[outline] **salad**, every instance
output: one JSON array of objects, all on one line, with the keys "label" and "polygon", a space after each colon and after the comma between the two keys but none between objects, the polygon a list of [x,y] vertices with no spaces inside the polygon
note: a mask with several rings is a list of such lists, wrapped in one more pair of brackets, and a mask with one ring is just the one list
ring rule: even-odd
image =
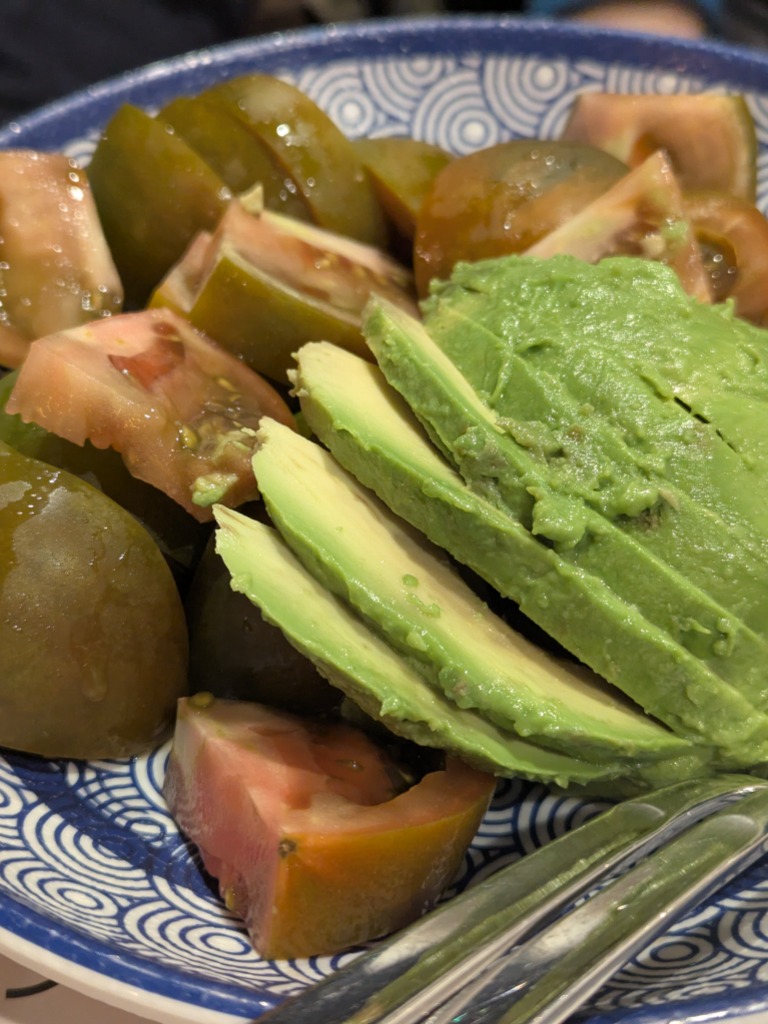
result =
[{"label": "salad", "polygon": [[[111,297],[106,305],[79,302],[78,323],[65,322],[44,334],[9,311],[5,325],[15,341],[4,361],[19,368],[5,380],[8,412],[4,437],[17,484],[34,471],[18,464],[33,457],[98,478],[105,493],[133,492],[125,505],[143,518],[177,582],[178,600],[170,591],[166,610],[149,609],[135,627],[138,638],[155,623],[177,617],[182,597],[189,599],[187,620],[202,628],[191,638],[192,664],[220,665],[238,651],[230,638],[205,636],[207,592],[200,592],[200,567],[211,560],[210,525],[215,507],[257,499],[249,471],[263,417],[297,427],[288,376],[290,355],[305,342],[322,338],[368,360],[363,317],[372,294],[413,318],[432,277],[448,277],[454,262],[521,252],[544,257],[571,252],[594,261],[616,253],[647,256],[673,266],[687,292],[700,300],[732,298],[738,315],[760,323],[764,314],[750,271],[760,265],[744,253],[760,251],[763,219],[754,207],[754,130],[740,97],[719,98],[706,113],[732,132],[737,162],[714,181],[680,183],[671,146],[653,147],[653,104],[634,119],[639,131],[618,156],[592,144],[575,114],[563,141],[510,143],[462,160],[413,140],[369,140],[355,148],[287,84],[252,75],[172,103],[155,115],[124,106],[109,125],[86,173],[110,259],[100,249],[102,278],[87,266],[80,292]],[[48,756],[97,757],[131,752],[125,747],[43,747],[10,734],[2,742]],[[151,724],[138,743],[154,742],[168,724],[168,701],[184,690],[177,682],[161,708],[152,707],[154,684],[143,708]],[[257,171],[243,169],[245,158],[265,161],[266,138],[282,143],[281,160]],[[333,706],[335,693],[310,681],[311,702]],[[293,656],[277,637],[270,631],[268,662]],[[164,439],[156,424],[171,419],[161,404],[176,411],[174,433]],[[225,700],[242,684],[242,672],[221,683]],[[281,694],[292,710],[305,708],[298,696]],[[115,396],[123,392],[126,412],[114,417]],[[64,168],[64,188],[84,187]],[[415,251],[413,278],[402,254]],[[200,342],[200,330],[218,341],[218,348]],[[82,671],[84,648],[78,647],[74,671]],[[228,132],[226,145],[214,146],[218,130]],[[212,110],[218,128],[201,130]],[[117,299],[113,265],[125,293]],[[123,461],[107,455],[107,446],[123,452]],[[166,497],[133,482],[139,478]],[[244,132],[243,119],[260,127]],[[175,661],[186,672],[183,652]],[[57,486],[55,472],[44,486]]]}]

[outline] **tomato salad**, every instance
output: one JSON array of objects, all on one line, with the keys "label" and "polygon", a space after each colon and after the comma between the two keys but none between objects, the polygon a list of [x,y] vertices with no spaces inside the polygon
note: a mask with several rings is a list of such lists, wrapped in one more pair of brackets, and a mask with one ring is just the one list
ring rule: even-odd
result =
[{"label": "tomato salad", "polygon": [[[182,710],[167,792],[182,825],[199,844],[228,904],[249,919],[257,947],[268,956],[326,952],[400,926],[437,898],[474,833],[493,791],[493,775],[453,761],[430,758],[374,728],[372,741],[348,719],[371,726],[230,584],[212,545],[213,508],[223,504],[265,519],[250,466],[263,415],[301,431],[287,380],[293,353],[306,341],[323,339],[370,359],[360,325],[372,293],[415,315],[432,278],[447,276],[456,262],[512,253],[570,253],[593,262],[609,255],[639,255],[669,263],[690,293],[703,302],[731,300],[740,317],[766,322],[768,222],[755,207],[755,129],[743,97],[582,96],[558,140],[514,140],[459,158],[419,139],[348,139],[309,98],[279,79],[254,73],[172,101],[154,115],[125,104],[107,125],[86,170],[58,154],[0,152],[1,365],[0,466],[3,684],[0,744],[49,757],[96,758],[137,754],[170,733],[178,700]],[[233,787],[240,814],[256,812],[260,825],[241,861],[229,856],[234,825],[216,811],[207,782]],[[728,135],[720,163],[696,139]],[[340,783],[338,765],[371,765]],[[47,717],[30,714],[29,693],[51,710]],[[351,877],[365,913],[349,913]],[[345,927],[327,932],[333,913]]]}]

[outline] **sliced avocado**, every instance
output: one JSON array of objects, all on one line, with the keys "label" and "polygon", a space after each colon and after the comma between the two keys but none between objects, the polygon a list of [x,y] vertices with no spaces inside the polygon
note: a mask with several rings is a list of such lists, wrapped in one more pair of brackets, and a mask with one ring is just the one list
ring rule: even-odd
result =
[{"label": "sliced avocado", "polygon": [[[511,515],[578,570],[601,578],[648,620],[693,647],[700,636],[714,664],[730,652],[734,638],[749,633],[683,577],[590,507],[580,496],[553,489],[541,464],[507,432],[508,428],[478,396],[420,323],[381,301],[373,304],[367,320],[367,338],[384,372],[458,463],[460,471],[476,492]],[[647,677],[638,692],[629,693],[640,705],[683,735],[714,744],[727,763],[747,765],[765,759],[768,717],[758,711],[746,697],[715,675],[708,664],[689,681],[683,681],[689,656],[680,644],[680,656],[670,660],[669,673],[662,678]],[[712,629],[698,627],[705,615],[714,624]],[[586,570],[579,562],[585,550],[591,560]]]},{"label": "sliced avocado", "polygon": [[597,146],[631,166],[636,166],[652,152],[661,148],[669,152],[683,189],[713,189],[754,201],[756,190],[756,163],[757,143],[754,119],[743,95],[706,93],[669,95],[624,95],[608,93],[586,92],[577,96],[561,136],[563,140]]},{"label": "sliced avocado", "polygon": [[[540,543],[522,524],[473,491],[436,450],[406,404],[387,383],[378,367],[325,343],[309,343],[296,354],[298,369],[290,375],[306,421],[339,462],[363,484],[372,489],[390,508],[520,606],[524,613],[588,666],[646,707],[656,705],[665,695],[649,696],[656,680],[662,688],[672,672],[682,688],[711,678],[711,670],[664,630],[656,626],[597,577],[564,560],[552,547]],[[732,655],[744,672],[763,654],[756,637],[742,628],[735,633]]]},{"label": "sliced avocado", "polygon": [[638,256],[663,262],[674,269],[687,293],[705,302],[711,301],[710,287],[696,235],[685,211],[683,196],[668,157],[663,151],[658,150],[600,196],[526,250],[526,255],[541,258],[566,253],[591,263],[612,255]]},{"label": "sliced avocado", "polygon": [[[760,453],[768,451],[768,333],[734,319],[729,309],[707,307],[687,297],[669,268],[644,260],[614,258],[589,268],[581,261],[563,256],[548,260],[516,259],[460,267],[451,282],[436,286],[425,310],[426,329],[521,447],[525,447],[552,492],[581,497],[603,517],[602,533],[621,533],[708,598],[709,611],[698,612],[689,599],[675,604],[680,623],[690,622],[684,644],[714,660],[713,669],[737,684],[762,708],[768,698],[761,666],[768,652],[768,462]],[[564,556],[595,573],[615,573],[615,587],[621,592],[626,563],[606,558],[587,535]],[[762,652],[753,651],[746,663],[729,659],[735,619],[759,635]],[[725,629],[718,624],[722,615],[731,620]],[[627,541],[614,536],[610,543],[626,545]]]},{"label": "sliced avocado", "polygon": [[630,768],[618,760],[603,768],[543,748],[502,730],[471,710],[460,708],[423,680],[415,665],[399,655],[342,602],[307,571],[274,529],[219,505],[214,511],[220,528],[216,535],[216,548],[231,573],[231,587],[258,605],[267,620],[280,628],[292,644],[315,664],[321,673],[366,712],[396,733],[424,745],[453,752],[479,767],[500,774],[565,785],[632,774]]},{"label": "sliced avocado", "polygon": [[445,556],[358,483],[319,445],[283,429],[276,421],[264,419],[258,431],[260,446],[253,459],[254,471],[270,517],[294,552],[321,583],[345,600],[406,657],[415,659],[429,681],[460,707],[476,709],[499,726],[537,743],[581,758],[602,762],[616,758],[653,759],[675,756],[683,751],[680,739],[650,719],[585,667],[571,664],[540,649],[505,624],[466,585]]}]

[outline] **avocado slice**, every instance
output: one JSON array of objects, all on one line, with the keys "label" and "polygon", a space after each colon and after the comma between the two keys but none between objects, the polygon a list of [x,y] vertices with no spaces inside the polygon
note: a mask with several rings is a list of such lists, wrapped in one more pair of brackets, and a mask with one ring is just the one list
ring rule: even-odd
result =
[{"label": "avocado slice", "polygon": [[344,602],[327,590],[307,571],[274,529],[223,506],[216,506],[216,549],[230,571],[232,589],[247,596],[302,654],[309,658],[326,678],[365,711],[395,733],[421,744],[453,752],[486,771],[564,786],[574,783],[582,784],[633,774],[629,765],[618,761],[603,767],[544,749],[501,729],[471,710],[460,708],[424,680],[414,664],[399,655],[361,620]]},{"label": "avocado slice", "polygon": [[[768,653],[768,460],[761,458],[768,419],[768,333],[734,319],[727,307],[705,307],[686,296],[670,269],[644,260],[608,259],[591,268],[564,255],[551,260],[513,259],[461,267],[451,282],[438,285],[425,309],[425,328],[514,438],[526,446],[554,490],[581,497],[610,525],[680,575],[710,601],[701,618],[689,601],[687,615],[692,626],[681,641],[711,659],[712,669],[737,684],[763,709],[768,698],[761,665]],[[616,588],[625,587],[623,565],[601,559],[600,546],[582,542],[574,552],[562,552],[593,572],[614,574]],[[747,663],[725,656],[718,641],[746,627],[753,635]],[[725,614],[727,631],[717,624]]]},{"label": "avocado slice", "polygon": [[305,566],[321,583],[351,605],[405,657],[416,660],[426,679],[460,707],[475,709],[496,724],[542,746],[601,763],[617,758],[645,760],[676,756],[683,751],[679,739],[644,714],[585,667],[565,662],[532,644],[496,616],[462,580],[445,555],[393,513],[369,491],[361,486],[321,447],[265,417],[258,431],[260,446],[252,460],[259,488],[273,523]]},{"label": "avocado slice", "polygon": [[[296,355],[297,369],[290,375],[306,421],[339,462],[395,512],[521,607],[522,611],[585,664],[648,708],[665,700],[666,680],[673,672],[682,688],[697,688],[701,679],[712,685],[711,672],[701,660],[674,641],[666,631],[654,625],[601,580],[564,560],[552,547],[540,543],[522,524],[473,491],[433,446],[408,406],[386,381],[379,368],[328,343],[307,343]],[[744,662],[756,654],[749,646],[751,633],[738,648]],[[685,721],[668,712],[667,724],[687,734]],[[661,692],[642,699],[657,686]],[[742,766],[754,761],[749,752]]]},{"label": "avocado slice", "polygon": [[[579,495],[552,488],[542,465],[516,440],[427,333],[422,324],[381,301],[374,302],[367,319],[366,336],[384,372],[445,449],[449,451],[475,492],[513,517],[577,570],[602,579],[601,567],[614,568],[614,576],[604,581],[653,624],[669,632],[673,639],[687,638],[690,654],[699,635],[714,664],[738,647],[742,633],[751,642],[752,635],[697,589],[592,508]],[[679,655],[670,659],[669,671],[662,679],[640,673],[637,690],[628,692],[633,699],[682,735],[714,744],[725,763],[746,765],[765,760],[768,717],[757,710],[746,696],[717,676],[705,662],[692,680],[683,682],[688,657],[681,643]],[[712,620],[714,631],[698,626],[705,614]],[[586,567],[581,563],[584,550],[591,557]]]}]

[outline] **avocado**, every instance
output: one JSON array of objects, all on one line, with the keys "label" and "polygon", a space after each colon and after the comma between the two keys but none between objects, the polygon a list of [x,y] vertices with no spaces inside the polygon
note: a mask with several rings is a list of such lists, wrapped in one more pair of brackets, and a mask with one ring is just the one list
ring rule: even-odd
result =
[{"label": "avocado", "polygon": [[399,655],[340,600],[310,575],[273,528],[222,506],[216,506],[216,549],[231,574],[231,587],[259,606],[266,620],[279,627],[292,644],[316,665],[321,673],[366,712],[397,734],[424,745],[453,752],[484,770],[556,784],[586,783],[630,773],[630,767],[618,760],[605,768],[539,747],[497,727],[473,711],[460,708],[426,683],[413,664]]},{"label": "avocado", "polygon": [[[308,343],[296,354],[297,368],[291,375],[305,420],[344,468],[373,491],[393,510],[506,596],[519,604],[522,611],[585,664],[648,708],[665,699],[666,679],[674,672],[681,686],[714,685],[707,667],[599,579],[564,561],[552,547],[540,543],[522,524],[472,490],[436,450],[404,401],[388,384],[378,368],[327,343]],[[687,734],[685,723],[668,712],[667,724]],[[663,689],[654,696],[656,683]]]},{"label": "avocado", "polygon": [[[768,699],[761,662],[768,656],[768,430],[768,333],[734,318],[727,307],[707,307],[688,298],[669,269],[649,261],[615,258],[588,269],[581,261],[563,256],[551,260],[513,259],[461,267],[451,282],[436,286],[424,312],[426,329],[512,436],[531,453],[553,491],[582,497],[614,534],[611,543],[617,550],[631,541],[708,597],[710,608],[677,602],[677,621],[690,623],[682,642],[707,658],[714,670],[736,684],[762,709]],[[606,558],[586,534],[567,556],[584,568],[601,574],[620,590],[628,585],[624,563]],[[732,636],[745,628],[753,634],[746,661],[732,657]]]},{"label": "avocado", "polygon": [[548,748],[599,763],[619,759],[653,760],[677,756],[688,748],[685,743],[644,714],[585,667],[565,662],[532,644],[497,617],[463,581],[446,556],[354,480],[323,448],[266,418],[258,430],[259,447],[253,458],[254,473],[272,521],[303,564],[321,583],[348,603],[402,655],[417,662],[421,673],[459,707],[475,709],[497,725]]},{"label": "avocado", "polygon": [[[546,443],[546,432],[531,430],[527,446],[514,437],[509,424],[496,416],[418,322],[378,300],[371,307],[365,328],[368,340],[384,372],[459,465],[459,469],[474,491],[515,519],[542,544],[587,577],[590,586],[601,579],[650,623],[669,633],[673,641],[667,670],[661,678],[641,672],[634,676],[637,689],[627,691],[641,706],[684,736],[716,745],[719,757],[728,765],[749,765],[765,760],[768,717],[756,709],[747,696],[717,676],[710,666],[740,658],[745,666],[754,668],[750,653],[760,649],[760,640],[695,587],[588,504],[583,495],[552,487],[543,461],[538,457],[533,445]],[[521,398],[534,405],[546,401],[546,392],[533,397],[523,388]],[[640,487],[635,501],[642,512],[644,496]],[[710,662],[704,661],[695,649],[697,640]],[[477,343],[478,362],[482,364],[481,339]],[[580,629],[590,628],[586,615]],[[704,662],[697,668],[690,655]]]}]

